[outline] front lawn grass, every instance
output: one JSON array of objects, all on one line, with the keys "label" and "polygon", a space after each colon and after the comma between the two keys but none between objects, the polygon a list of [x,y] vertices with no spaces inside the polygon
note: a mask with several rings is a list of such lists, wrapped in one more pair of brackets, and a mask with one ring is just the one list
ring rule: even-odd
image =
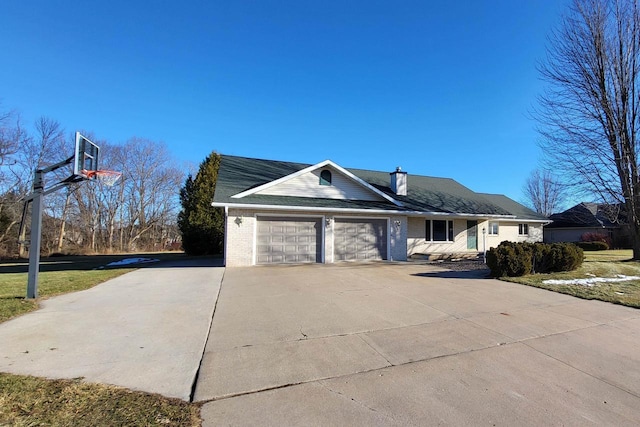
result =
[{"label": "front lawn grass", "polygon": [[632,250],[609,250],[603,251],[585,252],[585,260],[582,266],[576,271],[546,274],[536,274],[520,277],[504,277],[503,280],[551,290],[585,299],[595,299],[633,307],[640,308],[640,280],[636,280],[613,283],[604,283],[588,286],[576,284],[554,285],[542,283],[546,280],[553,279],[564,280],[586,278],[595,276],[600,277],[613,277],[617,275],[634,276],[640,276],[640,262],[631,260],[632,256]]},{"label": "front lawn grass", "polygon": [[159,395],[132,391],[118,387],[106,385],[85,383],[80,380],[49,380],[28,376],[0,373],[0,425],[23,426],[49,425],[64,426],[121,426],[125,425],[136,426],[201,426],[201,421],[199,417],[200,405],[163,397]]}]

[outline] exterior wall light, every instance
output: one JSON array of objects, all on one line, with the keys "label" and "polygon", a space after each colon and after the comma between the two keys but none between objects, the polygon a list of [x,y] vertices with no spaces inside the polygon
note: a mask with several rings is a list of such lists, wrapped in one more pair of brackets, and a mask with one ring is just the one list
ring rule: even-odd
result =
[{"label": "exterior wall light", "polygon": [[242,224],[243,220],[243,218],[239,216],[237,217],[236,218],[234,222],[239,226]]},{"label": "exterior wall light", "polygon": [[397,230],[400,230],[401,225],[401,221],[399,220],[395,220],[394,223]]},{"label": "exterior wall light", "polygon": [[326,217],[325,219],[325,223],[326,227],[329,227],[331,224],[332,218],[330,217]]}]

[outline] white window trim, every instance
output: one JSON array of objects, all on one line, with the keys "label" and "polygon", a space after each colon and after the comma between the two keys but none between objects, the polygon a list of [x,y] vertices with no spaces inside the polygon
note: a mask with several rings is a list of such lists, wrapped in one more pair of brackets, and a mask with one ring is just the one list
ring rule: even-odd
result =
[{"label": "white window trim", "polygon": [[[521,236],[529,236],[529,224],[527,223],[519,223],[518,226],[518,235]],[[526,233],[522,233],[520,232],[524,227],[522,226],[526,226]]]},{"label": "white window trim", "polygon": [[[431,234],[429,240],[427,240],[425,235],[425,241],[429,243],[455,243],[455,228],[453,234],[453,240],[449,240],[449,222],[451,222],[452,229],[455,225],[454,221],[450,219],[427,219],[424,221],[430,221],[431,223],[430,230]],[[446,236],[447,240],[439,240],[437,241],[433,240],[433,221],[446,221]]]},{"label": "white window trim", "polygon": [[[333,175],[331,171],[329,169],[325,168],[326,169],[321,169],[319,177],[319,185],[322,186],[333,186],[332,181]],[[327,180],[322,177],[325,171],[329,174],[328,175],[329,179]],[[325,182],[327,183],[323,183],[323,181]]]},{"label": "white window trim", "polygon": [[[488,235],[492,236],[496,236],[499,235],[499,231],[500,227],[499,222],[495,221],[490,221],[488,224]],[[497,231],[496,233],[492,233],[492,224],[495,224],[497,227]]]}]

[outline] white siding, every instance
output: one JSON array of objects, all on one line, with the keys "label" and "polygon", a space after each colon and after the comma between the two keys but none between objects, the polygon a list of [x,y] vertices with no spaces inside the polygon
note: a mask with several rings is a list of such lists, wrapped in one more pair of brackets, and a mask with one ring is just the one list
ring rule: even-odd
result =
[{"label": "white siding", "polygon": [[[248,266],[255,264],[254,256],[256,229],[256,217],[262,215],[283,217],[304,215],[298,211],[257,211],[230,208],[226,226],[226,239],[225,258],[227,267]],[[366,217],[371,218],[389,219],[389,228],[387,236],[390,240],[389,251],[392,260],[399,261],[405,261],[407,257],[406,237],[407,233],[407,217],[401,216],[370,215]],[[362,215],[354,215],[338,214],[327,212],[306,213],[307,216],[324,217],[324,244],[323,251],[326,263],[333,262],[334,241],[333,230],[335,222],[335,216],[342,218],[358,217],[362,219]],[[398,221],[398,226],[395,221]]]},{"label": "white siding", "polygon": [[[502,241],[521,242],[542,242],[543,238],[542,225],[538,223],[529,223],[529,235],[519,235],[519,222],[499,222],[499,233],[497,236],[491,235],[492,236],[487,235],[487,249],[498,246]],[[481,240],[481,231],[484,226],[489,227],[485,222],[481,225],[479,225],[479,240]],[[524,221],[520,223],[527,223]]]},{"label": "white siding", "polygon": [[390,235],[389,233],[391,256],[390,260],[401,261],[405,261],[407,258],[407,244],[408,222],[408,218],[405,216],[396,216],[390,218]]},{"label": "white siding", "polygon": [[[384,201],[385,199],[355,181],[351,178],[330,167],[326,167],[308,172],[299,176],[260,191],[255,194],[290,196],[316,198],[339,199],[374,201]],[[332,182],[330,186],[319,184],[321,171],[326,169],[330,170],[332,174]]]},{"label": "white siding", "polygon": [[255,218],[254,213],[250,211],[234,209],[229,209],[228,217],[226,223],[226,232],[225,265],[228,267],[253,265],[253,261]]},{"label": "white siding", "polygon": [[[428,242],[425,238],[425,224],[426,218],[421,217],[417,218],[413,217],[408,219],[408,235],[407,239],[408,255],[417,254],[444,254],[455,253],[478,252],[478,250],[467,250],[467,234],[466,230],[467,220],[462,220],[458,219],[454,220],[454,242]],[[449,218],[428,218],[431,219],[439,219],[444,220]],[[481,238],[479,237],[479,246],[481,243]]]},{"label": "white siding", "polygon": [[[538,223],[529,223],[529,235],[519,235],[518,222],[499,222],[499,230],[498,235],[482,234],[483,227],[488,233],[488,221],[478,219],[477,232],[477,249],[467,249],[467,219],[454,219],[454,242],[428,242],[425,238],[425,218],[411,217],[408,222],[408,235],[407,239],[408,251],[408,256],[415,254],[439,254],[472,253],[482,252],[485,246],[487,250],[498,245],[503,241],[520,242],[524,241],[535,242],[542,242],[543,238],[542,225]],[[429,218],[433,219],[448,219],[446,218]]]}]

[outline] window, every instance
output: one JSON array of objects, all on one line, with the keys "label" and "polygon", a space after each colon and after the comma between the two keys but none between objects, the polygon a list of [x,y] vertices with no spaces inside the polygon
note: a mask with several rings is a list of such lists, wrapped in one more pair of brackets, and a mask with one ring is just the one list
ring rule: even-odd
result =
[{"label": "window", "polygon": [[498,235],[499,231],[499,223],[497,222],[489,222],[488,227],[488,234],[491,235]]},{"label": "window", "polygon": [[529,235],[528,224],[524,223],[524,224],[518,224],[519,230],[518,234],[521,235]]},{"label": "window", "polygon": [[428,241],[442,241],[453,242],[454,238],[453,221],[449,220],[426,220],[425,231],[425,239]]},{"label": "window", "polygon": [[320,179],[319,184],[321,185],[330,186],[332,181],[332,175],[330,171],[325,169],[324,171],[323,169],[320,175]]}]

